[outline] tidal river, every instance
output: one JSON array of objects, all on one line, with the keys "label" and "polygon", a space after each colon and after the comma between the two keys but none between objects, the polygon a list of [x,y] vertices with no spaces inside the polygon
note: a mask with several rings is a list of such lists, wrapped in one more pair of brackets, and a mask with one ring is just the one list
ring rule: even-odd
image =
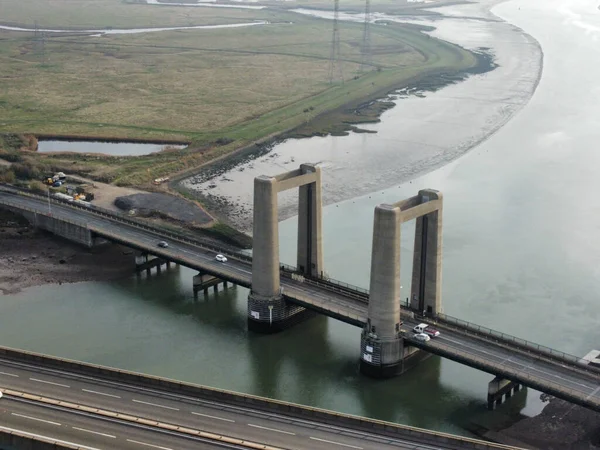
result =
[{"label": "tidal river", "polygon": [[[600,60],[600,10],[588,0],[513,0],[493,7],[495,15],[521,28],[538,41],[544,52],[544,69],[535,94],[506,125],[474,149],[445,166],[405,183],[329,206],[324,211],[325,263],[331,275],[366,287],[368,283],[373,207],[381,202],[393,202],[412,195],[421,187],[441,189],[445,197],[443,295],[445,312],[581,356],[600,342],[600,303],[596,298],[600,289],[600,201],[595,194],[600,182],[596,173],[598,136]],[[370,380],[358,374],[359,329],[320,316],[277,336],[252,335],[246,331],[246,289],[233,289],[194,303],[190,270],[180,269],[148,279],[38,287],[0,299],[0,336],[1,344],[347,412],[462,434],[466,423],[484,411],[489,375],[434,357],[401,377],[385,381]],[[456,91],[457,84],[410,104],[431,105],[430,135],[466,129],[470,123],[460,113],[462,98],[469,104],[503,95],[503,86],[490,83],[485,91]],[[393,144],[393,138],[383,130],[369,137],[370,143],[357,163],[371,164],[372,155]],[[293,218],[280,224],[283,261],[293,262],[295,226]],[[534,68],[524,72],[515,71],[505,88],[515,91],[537,79]],[[526,414],[535,414],[542,406],[536,391],[515,399]],[[536,45],[535,41],[525,42],[521,30],[511,26],[497,45]],[[410,228],[406,227],[402,274],[407,292],[410,269]],[[409,160],[398,158],[385,165],[385,180],[396,170],[401,177]],[[314,152],[317,139],[297,142],[296,164],[307,159],[300,149]],[[441,115],[437,96],[456,96],[455,107]],[[347,186],[364,185],[379,180],[373,170],[369,179],[347,179]],[[474,136],[481,125],[478,114],[471,114]],[[503,67],[520,64],[508,52]],[[340,150],[357,138],[338,139]],[[325,168],[325,181],[341,176]],[[410,120],[391,111],[387,114],[399,121]],[[455,123],[455,127],[435,129],[435,124]],[[276,173],[282,167],[266,167],[265,173]],[[461,6],[454,6],[447,14],[459,14]],[[238,190],[250,190],[250,184],[238,184]],[[481,35],[486,36],[485,22],[481,21]]]}]

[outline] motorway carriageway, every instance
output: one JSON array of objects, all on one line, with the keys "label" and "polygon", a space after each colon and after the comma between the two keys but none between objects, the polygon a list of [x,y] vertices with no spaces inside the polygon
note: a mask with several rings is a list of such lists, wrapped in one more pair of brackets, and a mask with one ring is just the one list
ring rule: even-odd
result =
[{"label": "motorway carriageway", "polygon": [[[240,439],[284,449],[313,450],[383,450],[392,449],[409,450],[458,449],[458,444],[450,444],[446,447],[432,446],[305,420],[280,416],[243,407],[225,405],[186,396],[156,391],[52,369],[41,368],[0,358],[0,388],[5,391],[12,390],[115,412]],[[154,430],[149,427],[120,423],[110,419],[94,417],[90,414],[61,410],[49,405],[5,395],[0,401],[0,422],[2,429],[29,433],[78,445],[86,449],[144,449],[180,450],[206,448],[247,448],[204,442]]]}]

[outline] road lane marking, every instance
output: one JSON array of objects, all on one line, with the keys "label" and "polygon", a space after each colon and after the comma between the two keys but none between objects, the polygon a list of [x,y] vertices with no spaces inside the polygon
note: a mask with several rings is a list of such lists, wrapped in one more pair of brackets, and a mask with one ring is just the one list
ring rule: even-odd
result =
[{"label": "road lane marking", "polygon": [[586,401],[587,400],[592,397],[595,396],[596,393],[600,390],[600,386],[598,387],[590,394],[586,397]]},{"label": "road lane marking", "polygon": [[10,413],[13,415],[19,417],[37,421],[43,422],[59,426],[61,426],[61,424],[59,423],[46,420],[33,417],[16,413]]},{"label": "road lane marking", "polygon": [[135,443],[137,444],[146,446],[163,450],[172,450],[171,448],[159,446],[142,442],[129,439],[126,440],[129,442]]},{"label": "road lane marking", "polygon": [[19,377],[19,375],[18,375],[4,372],[0,372],[1,375],[4,375],[14,377]]},{"label": "road lane marking", "polygon": [[36,434],[29,432],[11,428],[0,426],[0,430],[11,432],[15,432],[23,435],[35,438],[40,438],[56,442],[57,443],[73,446],[79,449],[90,450],[101,450],[94,447],[84,446],[86,445],[71,442],[62,440],[55,438],[42,435]]},{"label": "road lane marking", "polygon": [[281,430],[272,428],[269,428],[257,425],[251,424],[247,424],[248,426],[265,430],[282,433],[290,435],[295,435],[295,433]]},{"label": "road lane marking", "polygon": [[90,393],[106,396],[120,399],[121,397],[116,395],[105,393],[100,392],[86,389],[83,389],[81,390]]},{"label": "road lane marking", "polygon": [[234,423],[236,421],[231,419],[225,418],[200,413],[194,412],[192,410],[191,414],[205,417],[220,420]]},{"label": "road lane marking", "polygon": [[67,388],[70,388],[70,386],[68,385],[52,382],[38,379],[34,378],[28,378],[32,381],[34,381],[49,384]]},{"label": "road lane marking", "polygon": [[539,368],[535,365],[539,362],[533,357],[526,357],[523,362],[509,358],[505,358],[502,354],[486,351],[486,349],[475,347],[467,343],[452,339],[445,336],[439,340],[445,340],[459,345],[471,351],[465,352],[469,354],[483,353],[495,358],[502,358],[501,364],[508,362],[522,367],[521,371],[527,372],[528,371],[533,371],[538,372],[552,379],[558,379],[570,384],[577,385],[589,389],[593,389],[593,387],[577,381],[573,379],[560,376],[559,374],[547,371],[544,367]]},{"label": "road lane marking", "polygon": [[134,402],[148,405],[162,408],[179,411],[179,409],[174,407],[167,406],[153,403],[133,399],[132,401]]},{"label": "road lane marking", "polygon": [[116,438],[116,436],[104,433],[94,431],[86,429],[76,427],[72,427],[72,429],[90,433],[103,436],[106,437],[112,438]]},{"label": "road lane marking", "polygon": [[337,442],[323,439],[312,437],[310,437],[310,439],[322,442],[333,444],[346,447],[352,448],[360,450],[364,450],[362,449],[364,448],[356,446],[342,443]]}]

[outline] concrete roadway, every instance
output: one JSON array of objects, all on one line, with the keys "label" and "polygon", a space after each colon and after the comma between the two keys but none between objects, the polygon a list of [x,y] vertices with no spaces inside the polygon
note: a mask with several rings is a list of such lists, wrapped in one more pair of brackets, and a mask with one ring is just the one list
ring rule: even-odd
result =
[{"label": "concrete roadway", "polygon": [[78,448],[90,450],[109,449],[137,450],[148,449],[179,449],[184,450],[226,448],[209,443],[151,431],[142,427],[137,427],[115,421],[103,420],[97,420],[85,414],[78,414],[58,409],[40,407],[36,404],[4,397],[0,402],[0,431],[10,431],[35,437],[57,440],[64,444],[76,445]]},{"label": "concrete roadway", "polygon": [[[229,257],[227,264],[215,260],[215,252],[194,245],[168,239],[144,229],[113,221],[89,212],[64,205],[51,203],[52,217],[65,219],[87,225],[91,229],[107,238],[121,241],[125,245],[134,246],[155,255],[178,262],[193,269],[203,269],[217,276],[245,287],[251,287],[252,267],[250,262]],[[331,312],[342,320],[346,318],[355,324],[366,323],[366,305],[363,301],[350,299],[345,296],[332,293],[327,290],[282,277],[281,282],[285,295],[293,300],[298,299],[303,303],[320,309],[325,313]],[[0,203],[4,200],[45,213],[48,211],[48,204],[43,199],[18,195],[0,191]],[[166,248],[159,248],[156,243],[164,239],[170,245]]]},{"label": "concrete roadway", "polygon": [[[463,334],[444,330],[440,338],[434,339],[427,343],[415,343],[415,345],[443,356],[494,374],[494,364],[499,364],[519,375],[522,383],[543,391],[544,384],[572,390],[572,394],[590,407],[600,410],[600,376],[582,373],[572,366],[536,359],[489,341],[480,340]],[[189,267],[203,269],[247,287],[251,285],[251,266],[249,262],[230,258],[226,264],[216,262],[214,252],[189,244],[168,240],[170,246],[165,249],[157,247],[157,242],[163,239],[160,235],[122,223],[112,221],[106,218],[64,205],[52,204],[52,215],[85,224],[96,230],[101,230],[106,237],[114,236],[139,248],[175,261],[180,261]],[[308,306],[316,307],[323,313],[333,315],[342,320],[352,318],[357,326],[366,322],[368,305],[364,301],[351,298],[340,293],[334,293],[324,288],[282,277],[281,283],[287,296],[298,299]],[[47,211],[48,206],[42,199],[12,194],[0,191],[0,202],[7,201],[16,202],[20,205],[41,211]],[[412,328],[417,322],[407,320],[405,327]],[[456,352],[460,355],[461,360],[456,358]],[[534,384],[539,381],[543,386]],[[558,396],[555,392],[549,392]],[[560,396],[568,400],[572,399]]]},{"label": "concrete roadway", "polygon": [[[600,376],[575,370],[571,367],[542,359],[538,359],[523,353],[517,352],[496,344],[448,330],[440,329],[440,336],[436,337],[425,343],[411,340],[416,346],[451,359],[455,359],[452,354],[456,352],[462,357],[473,362],[471,366],[475,367],[479,364],[495,364],[511,370],[520,375],[524,378],[530,377],[549,386],[554,385],[564,389],[571,390],[573,395],[577,396],[583,401],[587,402],[589,407],[600,411]],[[411,319],[405,320],[402,328],[410,331],[420,321]],[[522,384],[532,386],[525,378]]]},{"label": "concrete roadway", "polygon": [[[286,449],[311,450],[380,450],[393,449],[408,450],[461,449],[460,444],[451,444],[441,447],[422,444],[310,421],[279,416],[245,407],[223,405],[209,401],[106,381],[58,370],[42,368],[0,358],[0,388],[8,389],[145,418]],[[129,449],[160,448],[164,450],[210,448],[214,445],[162,433],[140,426],[127,425],[83,414],[60,411],[43,404],[21,400],[14,400],[6,394],[0,401],[0,427],[26,432],[100,449]]]}]

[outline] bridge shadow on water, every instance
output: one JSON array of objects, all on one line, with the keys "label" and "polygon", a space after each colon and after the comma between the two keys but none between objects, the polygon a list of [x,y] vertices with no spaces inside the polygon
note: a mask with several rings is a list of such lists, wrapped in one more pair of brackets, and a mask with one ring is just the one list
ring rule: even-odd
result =
[{"label": "bridge shadow on water", "polygon": [[[491,380],[490,376],[473,370],[475,387],[466,389],[456,385],[454,377],[461,373],[456,363],[432,356],[399,377],[386,380],[371,379],[359,373],[360,329],[323,316],[318,316],[276,335],[260,335],[248,331],[246,320],[246,297],[249,290],[238,287],[212,292],[205,298],[201,292],[195,301],[192,286],[192,271],[184,268],[172,268],[157,275],[126,280],[111,285],[125,294],[120,296],[135,302],[141,301],[153,308],[168,312],[168,316],[183,316],[193,330],[191,336],[198,340],[198,359],[214,365],[214,360],[219,361],[212,379],[197,370],[205,371],[203,361],[184,362],[179,372],[169,372],[165,375],[276,399],[425,428],[469,435],[467,431],[473,419],[486,413],[487,381]],[[206,346],[214,346],[212,350],[206,350]],[[222,371],[236,371],[232,375]]]}]

